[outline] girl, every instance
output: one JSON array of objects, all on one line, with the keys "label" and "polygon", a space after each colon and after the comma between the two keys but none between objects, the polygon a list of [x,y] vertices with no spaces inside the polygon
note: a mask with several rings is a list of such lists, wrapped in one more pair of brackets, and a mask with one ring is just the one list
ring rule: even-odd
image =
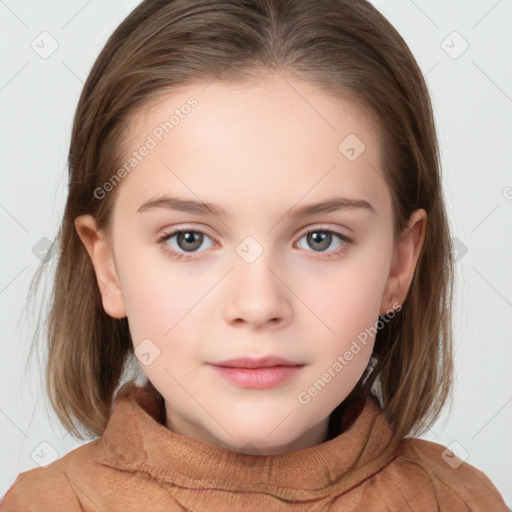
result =
[{"label": "girl", "polygon": [[[145,0],[124,20],[107,42],[88,77],[75,115],[69,158],[70,177],[67,204],[58,238],[59,256],[48,323],[47,391],[62,423],[79,438],[97,438],[47,466],[20,474],[5,496],[0,510],[101,510],[202,511],[255,510],[507,510],[490,479],[440,445],[406,436],[423,431],[435,420],[449,396],[452,379],[451,325],[452,251],[440,180],[438,150],[429,95],[421,73],[405,42],[376,9],[363,0],[251,0],[223,2],[204,0]],[[135,361],[143,371],[142,383],[132,367]]]}]

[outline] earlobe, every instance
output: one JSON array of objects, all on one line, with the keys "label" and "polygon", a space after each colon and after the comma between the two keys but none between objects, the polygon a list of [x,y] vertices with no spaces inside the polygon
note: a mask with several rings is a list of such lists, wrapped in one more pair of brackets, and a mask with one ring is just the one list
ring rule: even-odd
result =
[{"label": "earlobe", "polygon": [[113,318],[124,318],[127,314],[114,260],[113,251],[110,242],[103,231],[98,229],[96,221],[92,215],[83,215],[76,218],[74,222],[76,230],[90,258],[93,265],[102,299],[103,306],[106,313]]},{"label": "earlobe", "polygon": [[425,210],[419,209],[414,212],[410,217],[408,224],[395,244],[393,256],[387,283],[382,299],[379,313],[383,314],[391,309],[396,309],[393,304],[403,304],[405,300],[414,276],[414,274],[423,245],[426,231],[427,217]]}]

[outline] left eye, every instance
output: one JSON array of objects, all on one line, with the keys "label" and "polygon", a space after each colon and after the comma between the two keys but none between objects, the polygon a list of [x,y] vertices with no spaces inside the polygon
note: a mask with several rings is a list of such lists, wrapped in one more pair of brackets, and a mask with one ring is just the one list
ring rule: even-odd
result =
[{"label": "left eye", "polygon": [[336,232],[328,230],[317,229],[307,232],[301,239],[306,238],[307,244],[314,249],[314,252],[327,252],[326,249],[330,247],[336,237],[340,241],[337,246],[333,248],[333,251],[328,252],[335,252],[339,248],[350,242],[348,238]]}]

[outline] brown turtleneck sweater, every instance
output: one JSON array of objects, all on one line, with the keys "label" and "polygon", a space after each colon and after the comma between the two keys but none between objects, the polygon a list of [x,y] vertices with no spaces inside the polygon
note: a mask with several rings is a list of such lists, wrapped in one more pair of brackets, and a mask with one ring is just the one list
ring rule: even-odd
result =
[{"label": "brown turtleneck sweater", "polygon": [[378,455],[392,435],[391,426],[375,402],[369,399],[347,430],[320,445],[287,454],[260,456],[237,453],[178,434],[166,428],[161,399],[149,385],[142,387],[128,386],[117,402],[103,436],[74,450],[45,468],[37,468],[21,473],[6,494],[0,506],[0,512],[41,511],[103,511],[199,512],[250,511],[362,511],[366,512],[389,511],[460,511],[507,512],[507,507],[497,490],[484,474],[467,463],[449,465],[442,456],[445,447],[425,440],[406,438],[391,457],[384,459]]}]

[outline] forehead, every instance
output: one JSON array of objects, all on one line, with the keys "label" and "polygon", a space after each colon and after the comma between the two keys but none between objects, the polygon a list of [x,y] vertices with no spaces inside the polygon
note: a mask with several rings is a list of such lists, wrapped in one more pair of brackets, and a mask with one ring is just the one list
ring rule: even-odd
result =
[{"label": "forehead", "polygon": [[331,96],[311,84],[283,75],[267,75],[256,81],[232,83],[211,81],[191,84],[160,97],[140,110],[131,120],[122,160],[125,164],[133,153],[148,146],[122,184],[133,201],[143,196],[148,198],[162,192],[163,187],[170,192],[233,206],[235,210],[251,205],[277,206],[284,200],[294,203],[307,196],[307,203],[330,192],[364,195],[366,199],[378,203],[389,199],[383,174],[380,143],[373,119],[355,103]]}]

